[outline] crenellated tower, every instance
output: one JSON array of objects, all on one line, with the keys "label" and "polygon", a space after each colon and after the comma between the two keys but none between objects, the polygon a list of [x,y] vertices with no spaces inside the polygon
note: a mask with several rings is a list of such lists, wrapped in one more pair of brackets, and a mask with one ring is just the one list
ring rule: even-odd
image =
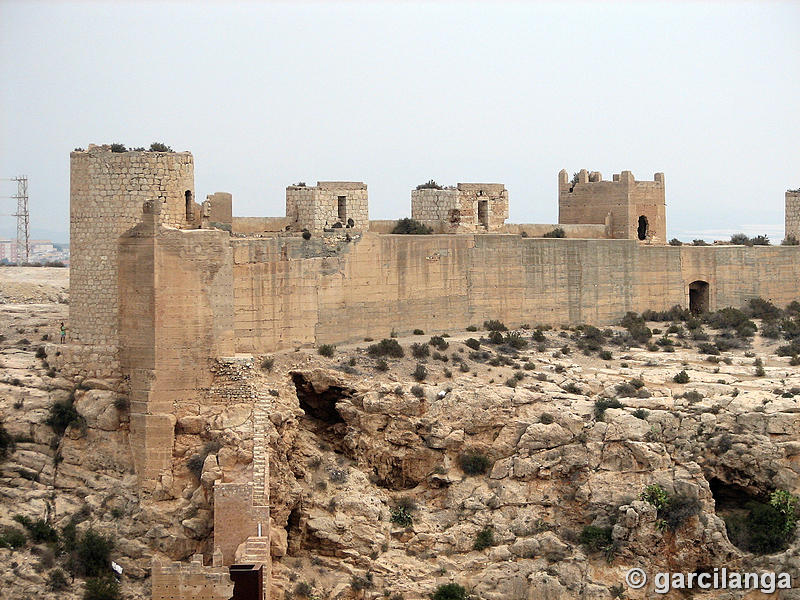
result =
[{"label": "crenellated tower", "polygon": [[663,173],[655,173],[653,181],[637,181],[629,170],[613,175],[613,181],[604,181],[601,173],[582,170],[577,174],[577,180],[570,180],[567,171],[562,168],[558,177],[559,203],[559,224],[608,224],[614,239],[637,239],[644,243],[659,244],[666,243],[665,190]]}]

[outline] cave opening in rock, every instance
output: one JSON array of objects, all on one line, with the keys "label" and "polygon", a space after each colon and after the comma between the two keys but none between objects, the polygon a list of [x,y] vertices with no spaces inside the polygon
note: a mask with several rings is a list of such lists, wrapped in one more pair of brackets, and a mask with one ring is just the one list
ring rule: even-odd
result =
[{"label": "cave opening in rock", "polygon": [[343,399],[351,397],[353,390],[335,385],[316,385],[300,372],[293,372],[291,375],[296,391],[300,406],[309,418],[319,421],[330,426],[345,422],[336,408],[336,403]]},{"label": "cave opening in rock", "polygon": [[299,508],[295,506],[291,511],[288,517],[286,531],[287,529],[287,554],[291,556],[297,555],[302,547],[302,535],[300,527],[301,519],[301,512]]},{"label": "cave opening in rock", "polygon": [[794,536],[794,527],[787,527],[785,516],[777,509],[770,504],[769,494],[755,494],[743,487],[733,484],[729,484],[717,478],[710,480],[710,488],[715,501],[715,513],[724,520],[729,540],[739,549],[759,555],[770,554],[784,550]]}]

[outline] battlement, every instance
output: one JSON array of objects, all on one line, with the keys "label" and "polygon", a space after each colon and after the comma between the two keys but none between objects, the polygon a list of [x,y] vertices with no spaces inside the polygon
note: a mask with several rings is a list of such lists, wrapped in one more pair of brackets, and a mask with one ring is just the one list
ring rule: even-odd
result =
[{"label": "battlement", "polygon": [[637,181],[630,170],[613,175],[611,181],[603,180],[601,172],[582,169],[574,179],[570,179],[567,171],[563,168],[558,175],[559,209],[559,224],[607,224],[610,228],[614,239],[637,239],[643,243],[666,244],[665,185],[663,173],[655,173],[653,181]]},{"label": "battlement", "polygon": [[652,184],[663,187],[664,183],[664,173],[659,172],[655,173],[653,181],[647,180],[636,180],[631,171],[623,171],[618,174],[613,174],[611,181],[603,180],[602,173],[598,171],[588,171],[582,168],[577,174],[577,182],[570,179],[567,169],[563,169],[558,173],[559,188],[569,188],[581,184],[602,183],[606,184],[617,183],[624,185],[645,184]]}]

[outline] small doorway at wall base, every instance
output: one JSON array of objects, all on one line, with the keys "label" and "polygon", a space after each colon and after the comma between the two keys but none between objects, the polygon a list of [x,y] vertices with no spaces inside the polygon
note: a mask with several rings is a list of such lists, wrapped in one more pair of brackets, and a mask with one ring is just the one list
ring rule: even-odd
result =
[{"label": "small doorway at wall base", "polygon": [[707,281],[697,280],[689,284],[689,307],[692,314],[700,314],[709,311],[709,285]]}]

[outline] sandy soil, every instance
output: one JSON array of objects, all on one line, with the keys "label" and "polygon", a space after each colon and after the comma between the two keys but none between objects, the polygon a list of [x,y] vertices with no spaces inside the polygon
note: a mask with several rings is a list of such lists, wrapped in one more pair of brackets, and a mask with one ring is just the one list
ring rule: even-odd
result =
[{"label": "sandy soil", "polygon": [[69,268],[41,267],[0,267],[0,304],[19,303],[55,303],[64,304],[68,302],[67,294],[69,287]]}]

